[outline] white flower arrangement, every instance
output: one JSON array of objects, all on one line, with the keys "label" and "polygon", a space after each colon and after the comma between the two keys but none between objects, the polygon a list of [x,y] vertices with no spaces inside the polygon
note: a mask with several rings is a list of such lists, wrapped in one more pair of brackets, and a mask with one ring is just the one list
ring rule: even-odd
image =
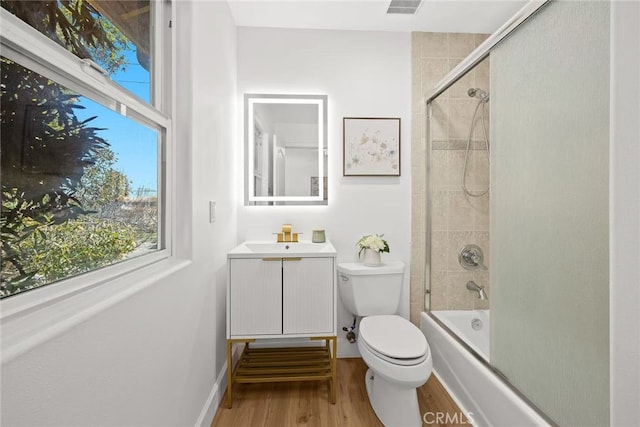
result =
[{"label": "white flower arrangement", "polygon": [[383,234],[375,234],[371,235],[365,235],[358,241],[357,245],[360,249],[358,253],[358,257],[366,249],[370,249],[378,253],[385,252],[389,253],[390,251],[387,241],[382,238]]}]

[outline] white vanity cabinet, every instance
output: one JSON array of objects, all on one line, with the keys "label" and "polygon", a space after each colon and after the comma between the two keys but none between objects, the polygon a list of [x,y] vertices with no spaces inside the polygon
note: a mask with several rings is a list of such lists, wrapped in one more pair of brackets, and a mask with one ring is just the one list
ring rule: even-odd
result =
[{"label": "white vanity cabinet", "polygon": [[229,259],[229,288],[228,305],[230,336],[250,336],[282,334],[282,261],[265,260],[259,259]]},{"label": "white vanity cabinet", "polygon": [[228,338],[256,338],[301,337],[336,335],[336,309],[335,252],[326,254],[314,252],[294,252],[296,243],[291,243],[289,253],[262,253],[252,257],[238,249],[229,253],[228,262],[228,316],[227,334]]},{"label": "white vanity cabinet", "polygon": [[282,297],[283,303],[282,328],[285,335],[297,334],[312,335],[330,335],[335,334],[334,279],[334,258],[303,258],[298,261],[288,261],[284,258],[282,271],[283,275],[283,290]]},{"label": "white vanity cabinet", "polygon": [[[329,385],[329,399],[331,403],[336,403],[336,367],[337,345],[336,310],[336,251],[330,242],[320,243],[301,243],[245,242],[228,253],[227,310],[227,366],[233,366],[233,345],[244,344],[240,357],[234,368],[227,371],[227,406],[231,409],[233,385],[237,383],[251,383],[293,381],[327,381]],[[287,347],[275,347],[253,346],[257,340],[269,341],[275,338],[307,338],[316,342],[311,346]]]}]

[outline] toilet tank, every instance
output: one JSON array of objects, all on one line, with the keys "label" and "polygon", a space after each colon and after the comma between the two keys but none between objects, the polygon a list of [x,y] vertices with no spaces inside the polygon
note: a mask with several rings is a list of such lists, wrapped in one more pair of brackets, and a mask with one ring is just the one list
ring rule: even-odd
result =
[{"label": "toilet tank", "polygon": [[404,264],[400,261],[392,261],[376,267],[365,266],[361,263],[338,263],[338,286],[343,304],[350,313],[359,316],[364,316],[384,314],[393,314],[397,311],[402,291]]}]

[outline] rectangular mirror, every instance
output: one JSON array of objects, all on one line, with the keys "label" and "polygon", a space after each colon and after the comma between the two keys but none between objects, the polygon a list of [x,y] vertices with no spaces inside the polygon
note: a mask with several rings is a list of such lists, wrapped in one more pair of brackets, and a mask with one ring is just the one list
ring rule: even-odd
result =
[{"label": "rectangular mirror", "polygon": [[327,191],[327,95],[300,95],[244,94],[245,170],[245,205],[326,205],[328,200]]}]

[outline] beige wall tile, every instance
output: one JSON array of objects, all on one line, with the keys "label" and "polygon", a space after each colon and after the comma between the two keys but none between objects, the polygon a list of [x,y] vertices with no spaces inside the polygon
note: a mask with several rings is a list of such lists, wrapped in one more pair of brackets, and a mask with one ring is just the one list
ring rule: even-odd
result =
[{"label": "beige wall tile", "polygon": [[430,303],[430,310],[446,310],[448,306],[447,298],[448,280],[448,272],[432,272],[430,295],[429,293]]},{"label": "beige wall tile", "polygon": [[422,95],[425,96],[430,96],[435,86],[446,74],[448,72],[449,62],[447,58],[423,58],[421,61]]},{"label": "beige wall tile", "polygon": [[[448,60],[448,68],[447,72],[451,71],[454,68],[465,58],[463,57],[449,57]],[[448,94],[448,90],[443,93],[447,95],[445,96],[449,96]]]},{"label": "beige wall tile", "polygon": [[420,192],[426,192],[426,185],[427,172],[422,164],[421,166],[416,160],[412,159],[411,167],[412,187],[412,197],[416,195]]},{"label": "beige wall tile", "polygon": [[412,139],[411,148],[411,161],[412,191],[413,189],[413,180],[417,181],[415,188],[419,190],[425,190],[424,186],[426,181],[426,170],[424,166],[424,159],[426,155],[426,150],[422,145],[422,141]]},{"label": "beige wall tile", "polygon": [[[411,299],[413,299],[414,293],[414,280],[417,280],[419,283],[424,281],[424,260],[417,255],[412,254],[412,263],[410,271],[410,287],[411,287],[410,291]],[[413,262],[415,257],[415,263]]]},{"label": "beige wall tile", "polygon": [[425,291],[425,287],[424,274],[422,274],[424,270],[420,270],[421,275],[412,275],[410,280],[411,288],[411,294],[413,298],[411,299],[414,300],[419,301],[422,296],[424,295]]},{"label": "beige wall tile", "polygon": [[[414,104],[419,101],[422,96],[423,91],[422,87],[423,81],[421,69],[421,64],[423,60],[420,58],[413,58],[412,61],[411,79],[412,89],[412,100]],[[415,107],[413,110],[415,111]]]},{"label": "beige wall tile", "polygon": [[490,279],[489,281],[490,274],[488,270],[478,270],[473,272],[473,280],[480,286],[484,287],[486,292],[488,293],[490,289]]},{"label": "beige wall tile", "polygon": [[484,287],[485,291],[489,298],[485,300],[481,300],[480,298],[475,298],[474,303],[474,309],[490,309],[490,290],[489,271],[474,271],[473,274],[474,280],[479,286]]},{"label": "beige wall tile", "polygon": [[411,168],[412,174],[412,196],[414,199],[413,205],[417,207],[418,206],[417,201],[414,200],[418,197],[420,197],[420,201],[424,204],[426,199],[426,172],[423,165],[412,162]]},{"label": "beige wall tile", "polygon": [[444,141],[448,140],[449,132],[449,123],[448,119],[449,113],[449,104],[448,99],[441,99],[439,98],[432,102],[432,120],[427,124],[430,126],[429,131],[431,134],[432,141]]},{"label": "beige wall tile", "polygon": [[[478,299],[465,288],[466,282],[477,275],[477,282],[488,283],[488,272],[472,273],[460,267],[457,260],[458,252],[464,244],[475,243],[488,250],[489,196],[474,199],[463,195],[461,185],[465,150],[430,150],[426,141],[427,127],[433,141],[445,143],[451,148],[451,140],[457,140],[458,147],[466,142],[476,101],[468,97],[467,90],[471,87],[480,87],[487,91],[489,79],[489,61],[485,60],[432,103],[432,121],[427,123],[425,100],[435,85],[472,50],[485,39],[487,35],[432,33],[412,33],[412,139],[411,143],[412,163],[411,167],[412,185],[412,254],[410,315],[412,320],[418,324],[421,311],[425,306],[424,288],[425,284],[424,268],[426,262],[426,282],[431,283],[431,293],[427,296],[433,310],[483,308],[487,303]],[[478,160],[474,171],[470,163],[468,185],[471,190],[484,179],[481,162]],[[431,243],[426,241],[427,216],[426,195],[430,184],[432,189]],[[480,134],[476,128],[473,136],[476,149]],[[426,175],[426,165],[430,159],[432,171]],[[425,259],[429,243],[431,252],[429,259]]]},{"label": "beige wall tile", "polygon": [[469,98],[465,99],[449,99],[450,104],[448,121],[448,135],[450,139],[457,139],[466,141],[468,137],[471,124],[471,121],[476,103],[473,99]]},{"label": "beige wall tile", "polygon": [[450,58],[463,58],[467,56],[475,47],[474,34],[462,33],[450,33],[448,38],[448,42],[449,50],[448,54]]},{"label": "beige wall tile", "polygon": [[478,245],[482,249],[484,257],[484,264],[488,269],[490,264],[490,255],[491,255],[490,251],[489,232],[481,231],[477,231],[473,233],[473,237],[474,243]]},{"label": "beige wall tile", "polygon": [[[487,139],[491,138],[490,137],[490,108],[489,104],[485,104],[480,106],[478,110],[474,119],[474,125],[473,136],[474,144],[476,148],[484,148],[485,134],[485,130]],[[483,122],[483,117],[484,119],[484,125]]]},{"label": "beige wall tile", "polygon": [[[410,315],[414,315],[416,310],[419,312],[425,309],[424,302],[424,290],[420,291],[421,292],[416,291],[412,291],[411,295],[410,308]],[[416,279],[417,284],[423,281]],[[412,277],[411,282],[413,286],[414,279]]]},{"label": "beige wall tile", "polygon": [[434,232],[431,233],[431,256],[430,263],[432,274],[435,272],[444,272],[448,270],[448,232]]},{"label": "beige wall tile", "polygon": [[489,299],[482,300],[479,298],[475,298],[474,301],[474,309],[482,310],[486,310],[490,309],[490,303]]},{"label": "beige wall tile", "polygon": [[424,97],[420,96],[414,96],[416,97],[412,97],[412,109],[416,114],[420,116],[425,117],[426,111],[426,107],[424,103]]},{"label": "beige wall tile", "polygon": [[[426,237],[427,231],[426,211],[427,207],[424,200],[420,204],[416,203],[417,207],[413,208],[412,219],[412,243],[418,252],[421,250],[418,248],[425,248],[427,241]],[[425,193],[423,193],[415,197],[420,198],[425,197]],[[423,252],[422,257],[424,260],[425,256]]]},{"label": "beige wall tile", "polygon": [[[451,86],[446,91],[449,95],[450,98],[458,98],[469,99],[468,93],[468,89],[475,86],[475,80],[473,71],[467,73]],[[449,59],[449,69],[453,68],[460,62],[461,58],[454,59]]]},{"label": "beige wall tile", "polygon": [[470,179],[467,182],[467,188],[475,192],[481,192],[487,189],[489,184],[489,159],[487,151],[484,149],[480,149],[470,150],[468,158],[468,175]]},{"label": "beige wall tile", "polygon": [[450,272],[448,275],[448,310],[470,310],[474,308],[474,298],[478,295],[466,288],[466,283],[471,280],[473,280],[473,273],[464,271],[466,272]]},{"label": "beige wall tile", "polygon": [[448,231],[469,231],[473,230],[473,214],[472,205],[468,197],[461,191],[448,191]]},{"label": "beige wall tile", "polygon": [[449,192],[442,190],[432,192],[431,203],[431,231],[446,231],[448,228],[448,220],[449,216],[448,213],[449,205],[448,198]]},{"label": "beige wall tile", "polygon": [[411,147],[412,164],[416,166],[416,172],[420,172],[420,171],[424,170],[424,161],[426,154],[426,147],[423,141],[425,140],[412,138],[411,144],[410,149]]},{"label": "beige wall tile", "polygon": [[448,33],[423,33],[422,56],[424,58],[448,58]]},{"label": "beige wall tile", "polygon": [[451,231],[447,233],[447,271],[452,272],[463,272],[467,271],[458,263],[458,255],[460,251],[465,245],[475,243],[475,239],[474,232],[470,231]]},{"label": "beige wall tile", "polygon": [[424,32],[411,32],[411,46],[412,58],[420,58],[422,55]]},{"label": "beige wall tile", "polygon": [[481,88],[486,91],[488,90],[490,83],[490,63],[489,59],[486,59],[474,67],[475,81],[475,86]]},{"label": "beige wall tile", "polygon": [[[425,133],[426,119],[425,113],[425,109],[423,108],[421,109],[414,109],[412,116],[412,121],[411,125],[412,133],[412,146],[416,143],[426,148],[426,141],[424,137]],[[417,159],[415,160],[420,160],[423,162],[425,160]]]},{"label": "beige wall tile", "polygon": [[411,274],[412,278],[415,276],[423,277],[424,275],[426,259],[426,242],[424,237],[427,233],[413,233],[415,234],[412,239],[413,248],[411,258]]},{"label": "beige wall tile", "polygon": [[475,34],[474,35],[474,43],[476,47],[478,46],[487,39],[490,35],[491,34],[481,34],[477,33]]},{"label": "beige wall tile", "polygon": [[420,316],[422,312],[424,309],[424,304],[423,304],[419,302],[414,302],[412,301],[410,305],[410,321],[417,326],[420,327]]},{"label": "beige wall tile", "polygon": [[431,184],[434,191],[441,190],[448,190],[448,182],[447,178],[449,167],[448,151],[444,150],[433,150],[431,153],[431,173],[430,175],[432,180]]},{"label": "beige wall tile", "polygon": [[[447,184],[446,188],[451,191],[462,191],[462,177],[465,160],[465,150],[448,150],[447,153],[449,163],[449,167],[447,177]],[[470,171],[467,171],[467,183],[471,181],[470,177]]]},{"label": "beige wall tile", "polygon": [[490,221],[489,210],[490,205],[489,203],[490,197],[489,193],[488,193],[480,197],[473,197],[469,199],[471,203],[473,211],[473,231],[489,231],[489,219]]}]

